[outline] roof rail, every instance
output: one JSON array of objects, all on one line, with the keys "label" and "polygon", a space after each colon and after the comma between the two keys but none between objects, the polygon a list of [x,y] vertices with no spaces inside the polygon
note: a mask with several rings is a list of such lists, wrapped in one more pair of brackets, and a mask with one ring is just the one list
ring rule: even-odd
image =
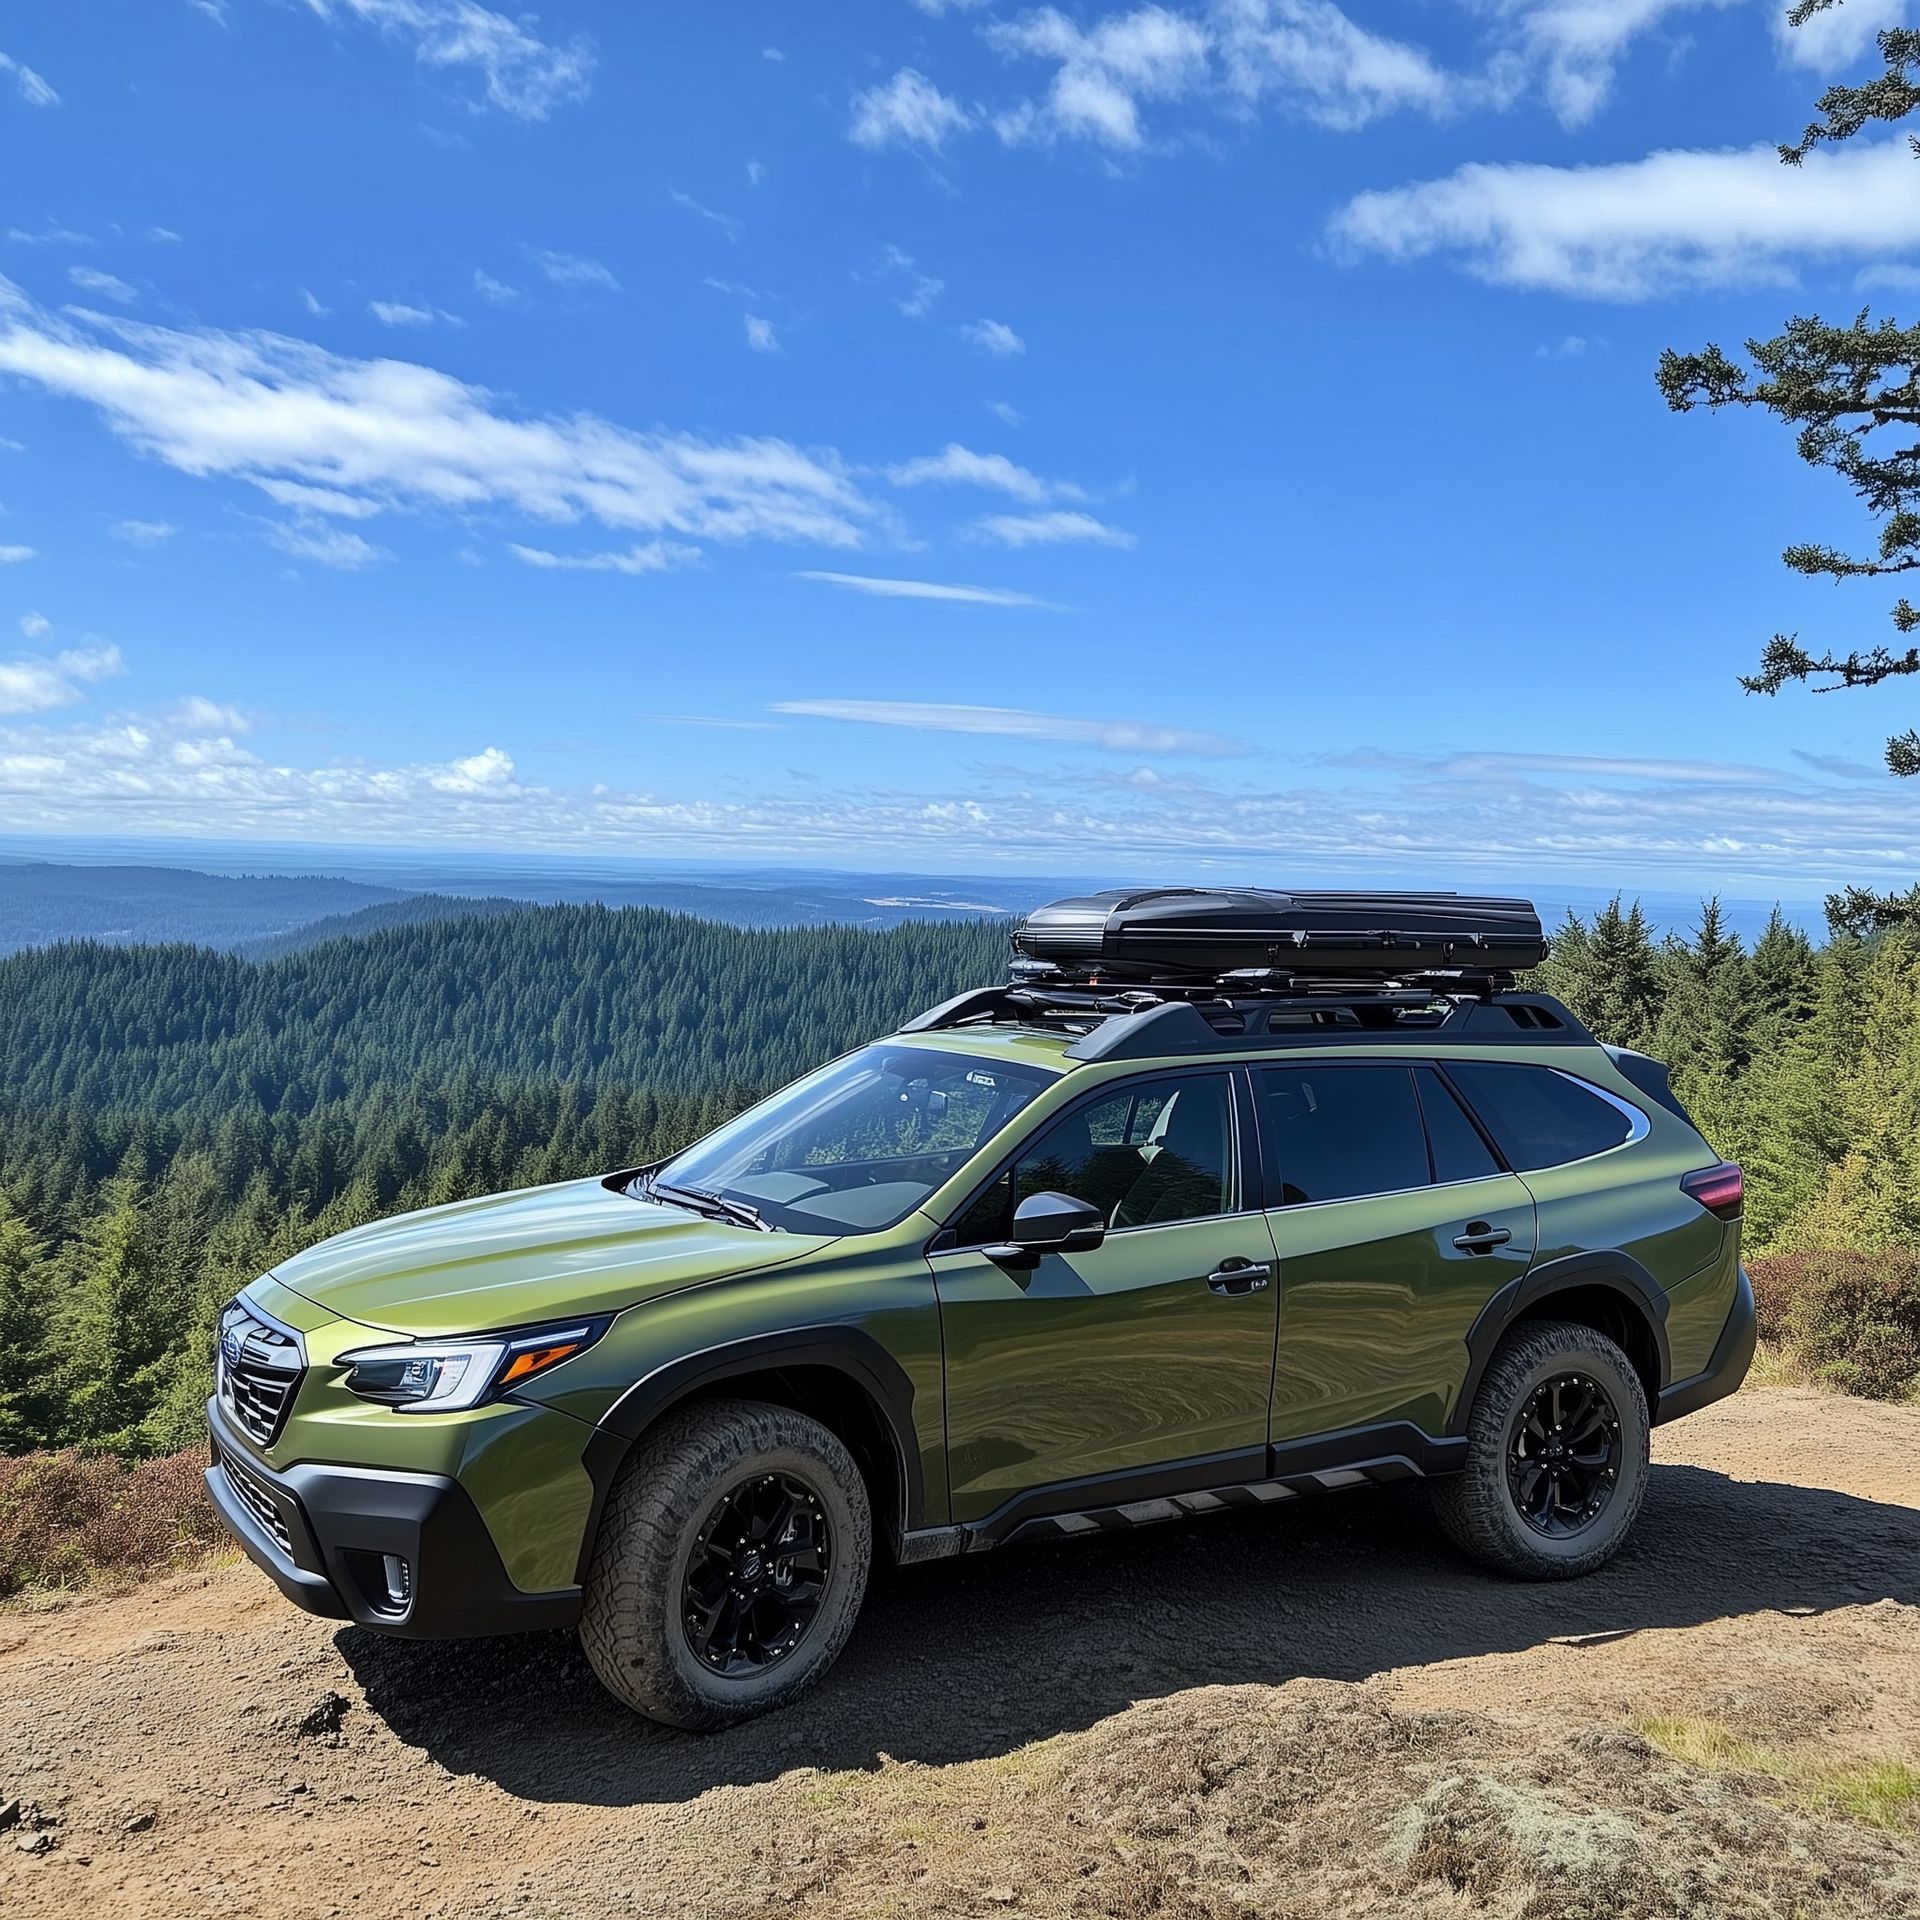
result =
[{"label": "roof rail", "polygon": [[1074,1035],[1066,1056],[1080,1062],[1271,1050],[1293,1046],[1477,1044],[1594,1045],[1593,1036],[1562,1003],[1548,995],[1504,990],[1485,977],[1449,975],[1347,986],[1315,980],[1248,992],[1224,981],[1211,991],[1185,984],[1109,989],[1019,983],[964,992],[901,1025],[901,1034],[1008,1025]]}]

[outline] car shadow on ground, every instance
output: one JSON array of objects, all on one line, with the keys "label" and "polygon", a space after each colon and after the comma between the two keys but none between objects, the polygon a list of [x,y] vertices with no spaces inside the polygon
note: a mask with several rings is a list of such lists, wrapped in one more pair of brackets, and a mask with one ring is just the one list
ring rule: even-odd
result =
[{"label": "car shadow on ground", "polygon": [[374,1710],[399,1737],[454,1773],[484,1777],[528,1801],[633,1805],[682,1800],[716,1785],[763,1781],[795,1767],[871,1768],[881,1752],[903,1761],[948,1762],[1002,1753],[1039,1738],[1085,1727],[1135,1701],[1198,1686],[1320,1677],[1353,1680],[1398,1667],[1531,1647],[1555,1638],[1687,1626],[1771,1609],[1820,1611],[1887,1598],[1920,1604],[1920,1512],[1827,1490],[1736,1480],[1696,1466],[1658,1465],[1633,1539],[1615,1562],[1587,1580],[1542,1585],[1505,1580],[1467,1566],[1443,1539],[1417,1486],[1330,1496],[1276,1512],[1238,1513],[1046,1547],[1017,1548],[880,1576],[840,1664],[796,1707],[715,1736],[682,1735],[641,1721],[602,1692],[570,1634],[428,1644],[343,1629],[336,1639]]}]

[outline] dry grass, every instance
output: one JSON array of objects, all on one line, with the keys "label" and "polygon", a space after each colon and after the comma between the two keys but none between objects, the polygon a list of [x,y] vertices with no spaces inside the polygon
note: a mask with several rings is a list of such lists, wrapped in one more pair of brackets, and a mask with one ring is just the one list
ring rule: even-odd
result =
[{"label": "dry grass", "polygon": [[1714,1720],[1660,1715],[1640,1722],[1639,1730],[1650,1742],[1675,1760],[1710,1773],[1733,1772],[1776,1783],[1799,1805],[1900,1834],[1920,1833],[1920,1769],[1900,1759],[1842,1760],[1759,1741]]}]

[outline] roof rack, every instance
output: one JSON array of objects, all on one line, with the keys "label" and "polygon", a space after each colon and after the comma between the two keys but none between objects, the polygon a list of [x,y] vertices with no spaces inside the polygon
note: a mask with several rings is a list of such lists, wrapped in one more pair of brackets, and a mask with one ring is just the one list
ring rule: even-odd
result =
[{"label": "roof rack", "polygon": [[1243,976],[1225,976],[1209,989],[1188,982],[1103,988],[1096,982],[1052,984],[1027,978],[962,993],[904,1023],[901,1033],[1009,1026],[1074,1035],[1066,1056],[1080,1062],[1345,1045],[1414,1044],[1486,1044],[1593,1045],[1592,1035],[1564,1005],[1547,994],[1512,991],[1509,976],[1445,973],[1367,982],[1335,982],[1279,976],[1256,983]]}]

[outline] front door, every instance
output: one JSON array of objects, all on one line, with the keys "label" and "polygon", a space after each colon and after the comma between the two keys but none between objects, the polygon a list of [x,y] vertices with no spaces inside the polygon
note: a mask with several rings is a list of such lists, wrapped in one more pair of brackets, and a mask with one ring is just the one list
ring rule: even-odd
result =
[{"label": "front door", "polygon": [[1259,1068],[1254,1076],[1265,1153],[1269,1218],[1280,1260],[1281,1307],[1271,1433],[1274,1445],[1344,1430],[1405,1422],[1434,1437],[1443,1434],[1466,1375],[1465,1335],[1485,1301],[1528,1268],[1535,1246],[1535,1209],[1527,1186],[1499,1163],[1489,1143],[1433,1065],[1342,1060]]},{"label": "front door", "polygon": [[[1263,1475],[1275,1328],[1274,1249],[1266,1220],[1251,1206],[1241,1151],[1245,1117],[1233,1072],[1195,1071],[1152,1076],[1106,1088],[1056,1117],[954,1224],[954,1247],[929,1255],[939,1297],[945,1355],[949,1471],[955,1522],[978,1521],[1022,1495],[1038,1494],[1026,1511],[1051,1513]],[[1063,1191],[1096,1205],[1109,1223],[1104,1243],[1090,1252],[1048,1255],[1026,1271],[1001,1266],[980,1249],[1006,1240],[1018,1200],[1042,1191]]]}]

